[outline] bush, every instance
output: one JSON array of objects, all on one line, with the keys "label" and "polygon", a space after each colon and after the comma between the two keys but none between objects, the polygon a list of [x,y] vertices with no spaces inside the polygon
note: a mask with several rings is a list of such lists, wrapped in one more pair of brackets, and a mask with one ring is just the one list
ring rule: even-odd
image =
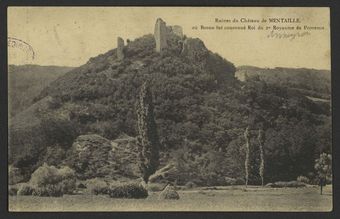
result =
[{"label": "bush", "polygon": [[301,182],[306,184],[310,184],[310,181],[307,177],[303,176],[298,176],[297,178],[297,182]]},{"label": "bush", "polygon": [[102,179],[98,178],[94,178],[86,181],[86,185],[87,191],[91,194],[97,195],[104,194],[109,194],[109,184],[105,181]]},{"label": "bush", "polygon": [[18,191],[18,188],[13,186],[9,186],[8,188],[8,192],[9,196],[16,196]]},{"label": "bush", "polygon": [[297,188],[300,187],[305,187],[306,185],[306,184],[301,182],[295,181],[283,182],[285,181],[281,181],[273,183],[269,183],[265,186],[268,187],[276,188],[293,187]]},{"label": "bush", "polygon": [[62,177],[59,173],[57,168],[53,166],[49,166],[45,163],[35,171],[32,173],[30,181],[30,184],[36,187],[41,187],[52,184],[56,184],[62,181]]},{"label": "bush", "polygon": [[[49,166],[45,163],[40,167],[33,173],[31,177],[30,184],[35,187],[36,192],[35,195],[40,196],[60,196],[63,194],[72,194],[76,188],[76,183],[75,172],[70,168],[66,166],[59,169],[53,166]],[[59,193],[63,193],[60,195]]]},{"label": "bush", "polygon": [[236,178],[235,186],[236,185],[244,185],[245,183],[245,179],[243,177],[240,177]]},{"label": "bush", "polygon": [[77,188],[82,189],[86,189],[87,188],[84,184],[80,182],[80,183],[77,184]]},{"label": "bush", "polygon": [[51,185],[47,185],[40,187],[38,187],[33,190],[32,195],[36,196],[47,197],[59,197],[63,196],[63,189],[61,185],[59,184],[53,185],[49,184]]},{"label": "bush", "polygon": [[49,165],[56,165],[60,164],[60,161],[66,158],[66,152],[64,148],[58,145],[54,145],[46,148],[46,152],[42,160],[48,164]]},{"label": "bush", "polygon": [[194,182],[190,181],[186,183],[185,186],[187,189],[191,189],[197,187],[197,186]]},{"label": "bush", "polygon": [[60,185],[62,189],[63,194],[73,194],[76,189],[76,179],[74,178],[68,178],[70,179],[66,179],[62,181],[58,184],[56,185]]},{"label": "bush", "polygon": [[141,184],[133,183],[125,183],[127,184],[123,184],[111,185],[109,194],[111,198],[134,198],[136,199],[147,198],[148,194],[148,192]]},{"label": "bush", "polygon": [[62,179],[62,181],[60,182],[62,189],[63,193],[66,194],[73,194],[73,193],[76,188],[76,182],[75,171],[70,168],[66,166],[59,169],[59,173]]},{"label": "bush", "polygon": [[32,194],[34,190],[34,189],[31,185],[24,183],[26,184],[22,184],[18,190],[17,193],[17,195],[21,196],[25,196],[32,195]]},{"label": "bush", "polygon": [[13,185],[24,181],[25,180],[25,176],[22,173],[20,169],[12,166],[9,166],[8,171],[8,179],[9,177],[8,181],[9,185]]},{"label": "bush", "polygon": [[332,184],[333,180],[332,181],[332,176],[327,176],[326,179],[326,184]]},{"label": "bush", "polygon": [[236,185],[237,180],[234,178],[229,177],[225,177],[225,185]]}]

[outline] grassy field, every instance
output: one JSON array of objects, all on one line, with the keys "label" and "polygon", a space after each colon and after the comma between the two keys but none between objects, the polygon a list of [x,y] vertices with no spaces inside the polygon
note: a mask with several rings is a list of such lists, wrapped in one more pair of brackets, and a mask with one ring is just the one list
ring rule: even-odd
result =
[{"label": "grassy field", "polygon": [[274,188],[248,187],[246,191],[242,186],[232,186],[228,187],[220,187],[213,189],[201,188],[197,188],[190,190],[179,190],[180,200],[158,200],[158,196],[159,192],[150,192],[148,198],[139,200],[133,199],[115,199],[104,196],[78,195],[65,195],[59,198],[24,196],[9,196],[9,210],[12,211],[332,211],[332,186],[327,186],[324,190],[324,194],[320,196],[318,187],[295,188]]}]

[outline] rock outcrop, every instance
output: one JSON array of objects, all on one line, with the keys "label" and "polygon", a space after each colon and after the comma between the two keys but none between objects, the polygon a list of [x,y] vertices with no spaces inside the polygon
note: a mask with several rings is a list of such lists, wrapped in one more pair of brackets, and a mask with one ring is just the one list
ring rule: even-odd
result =
[{"label": "rock outcrop", "polygon": [[128,136],[124,136],[113,141],[111,141],[101,136],[94,134],[87,135],[80,135],[75,141],[72,147],[72,152],[70,155],[69,159],[73,160],[72,166],[74,166],[77,174],[81,176],[81,178],[86,179],[96,177],[105,177],[116,178],[127,177],[136,178],[140,175],[139,172],[137,156],[137,151],[134,138]]},{"label": "rock outcrop", "polygon": [[124,59],[124,40],[120,37],[118,37],[117,40],[117,56],[118,60],[120,60]]},{"label": "rock outcrop", "polygon": [[178,193],[176,191],[174,187],[175,186],[172,186],[168,184],[163,191],[159,194],[159,198],[160,200],[167,199],[178,200],[180,197]]},{"label": "rock outcrop", "polygon": [[197,38],[195,39],[191,38],[187,38],[189,39],[185,39],[183,43],[183,47],[181,53],[183,55],[187,56],[192,59],[199,61],[203,61],[207,56],[208,54],[208,50],[205,46],[202,40],[201,40]]}]

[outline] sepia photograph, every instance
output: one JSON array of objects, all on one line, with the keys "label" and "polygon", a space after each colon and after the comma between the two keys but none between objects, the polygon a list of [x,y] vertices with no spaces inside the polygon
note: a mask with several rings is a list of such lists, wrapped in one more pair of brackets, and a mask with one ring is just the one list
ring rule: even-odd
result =
[{"label": "sepia photograph", "polygon": [[179,211],[202,212],[329,212],[333,211],[331,46],[330,7],[116,7],[24,7],[8,6],[7,11],[8,85],[8,212],[163,212]]}]

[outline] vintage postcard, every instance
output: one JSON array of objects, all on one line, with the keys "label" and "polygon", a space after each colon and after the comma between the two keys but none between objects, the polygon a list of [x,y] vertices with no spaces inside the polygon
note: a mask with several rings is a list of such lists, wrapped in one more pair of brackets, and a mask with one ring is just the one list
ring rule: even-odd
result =
[{"label": "vintage postcard", "polygon": [[8,203],[10,212],[65,211],[215,211],[332,212],[332,139],[330,29],[330,9],[326,7],[19,7],[9,6],[8,11],[8,76],[9,124]]}]

